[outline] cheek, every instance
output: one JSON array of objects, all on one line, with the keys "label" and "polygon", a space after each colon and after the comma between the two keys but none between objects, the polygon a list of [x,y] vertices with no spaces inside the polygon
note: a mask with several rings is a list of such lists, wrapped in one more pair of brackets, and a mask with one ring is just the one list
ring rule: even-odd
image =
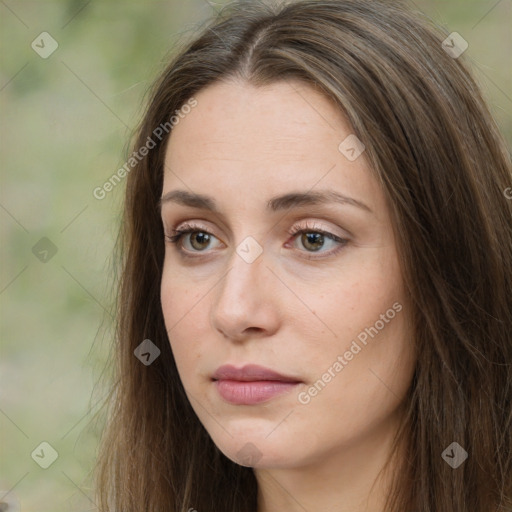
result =
[{"label": "cheek", "polygon": [[198,317],[198,312],[201,308],[203,300],[208,293],[209,289],[205,279],[193,278],[188,275],[175,264],[170,264],[166,262],[163,269],[160,292],[162,309],[167,328],[174,330],[174,326],[178,327],[182,322],[192,315]]},{"label": "cheek", "polygon": [[[355,349],[355,355],[349,349],[351,342],[358,337],[341,338],[311,364],[314,364],[313,378],[309,388],[304,389],[306,394],[301,396],[301,418],[309,425],[305,437],[304,442],[314,446],[323,446],[322,439],[331,439],[334,444],[351,446],[357,438],[365,438],[373,433],[379,432],[393,415],[404,398],[410,386],[414,370],[414,359],[412,349],[412,343],[405,328],[405,315],[402,311],[374,337],[369,337],[366,346],[359,342],[360,349]],[[349,361],[345,354],[348,350],[351,355]],[[341,355],[343,363],[339,363]]]},{"label": "cheek", "polygon": [[[305,353],[314,383],[318,383],[314,401],[318,407],[338,406],[340,414],[348,410],[356,412],[348,421],[355,421],[371,409],[378,410],[393,404],[397,396],[402,397],[410,384],[414,365],[413,343],[410,337],[407,322],[408,317],[400,274],[394,251],[367,259],[364,266],[346,265],[336,281],[330,283],[325,293],[309,295],[311,308],[324,324],[326,334],[309,338]],[[303,319],[299,327],[306,330],[306,319]]]},{"label": "cheek", "polygon": [[206,309],[206,295],[208,290],[203,290],[200,285],[192,286],[189,280],[185,280],[175,273],[174,274],[164,269],[161,287],[161,305],[168,337],[173,355],[181,378],[185,386],[194,372],[201,354],[201,341],[206,337],[199,334],[208,317]]},{"label": "cheek", "polygon": [[[389,326],[396,323],[395,318],[402,314],[395,311],[392,306],[398,302],[403,308],[403,292],[399,270],[391,257],[384,257],[376,251],[368,250],[364,258],[359,257],[359,262],[344,262],[343,266],[326,276],[316,276],[316,280],[298,282],[295,287],[296,294],[303,298],[311,313],[304,314],[304,310],[292,321],[297,325],[302,325],[305,333],[312,322],[318,327],[318,335],[308,338],[312,341],[316,340],[319,344],[316,355],[325,357],[325,353],[348,350],[353,339],[360,335],[364,339],[366,329],[371,328],[378,322],[377,328],[382,326],[381,316],[391,309],[390,314],[384,319],[388,321],[383,330],[390,331]],[[326,343],[326,335],[330,341]]]}]

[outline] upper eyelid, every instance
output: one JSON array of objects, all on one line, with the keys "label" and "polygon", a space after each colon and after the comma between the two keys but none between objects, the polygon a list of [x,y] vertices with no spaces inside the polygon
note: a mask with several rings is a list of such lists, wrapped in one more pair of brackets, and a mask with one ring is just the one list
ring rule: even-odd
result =
[{"label": "upper eyelid", "polygon": [[[319,219],[309,220],[298,221],[294,221],[291,227],[285,230],[286,232],[303,230],[324,232],[342,238],[347,238],[352,237],[351,233],[347,230],[340,227],[336,229],[326,226],[322,226],[317,223],[321,222]],[[180,222],[173,228],[165,231],[174,232],[188,230],[186,229],[197,230],[203,230],[217,237],[214,232],[215,230],[208,227],[199,220],[197,221],[184,221]],[[336,233],[340,228],[344,233]]]},{"label": "upper eyelid", "polygon": [[[351,235],[343,234],[337,234],[328,228],[324,228],[316,224],[317,221],[306,221],[304,225],[294,224],[285,232],[290,236],[295,238],[302,233],[322,233],[328,238],[339,244],[348,242],[352,238]],[[181,236],[181,240],[188,235],[195,232],[205,232],[217,239],[219,242],[224,243],[212,230],[194,222],[184,221],[185,222],[179,223],[177,227],[172,229],[169,234],[165,233],[167,239],[173,236]]]}]

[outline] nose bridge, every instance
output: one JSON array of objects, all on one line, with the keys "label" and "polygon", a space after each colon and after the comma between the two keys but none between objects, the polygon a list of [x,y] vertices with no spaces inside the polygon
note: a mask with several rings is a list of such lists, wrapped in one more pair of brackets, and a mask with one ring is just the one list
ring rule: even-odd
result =
[{"label": "nose bridge", "polygon": [[229,264],[229,270],[224,277],[219,285],[218,299],[217,303],[225,303],[226,305],[231,303],[245,305],[246,308],[249,304],[259,302],[262,298],[260,295],[262,281],[267,281],[264,274],[269,272],[266,267],[266,263],[262,254],[253,261],[244,259],[244,245],[242,243],[233,254]]},{"label": "nose bridge", "polygon": [[212,322],[215,328],[230,337],[236,337],[248,328],[259,328],[267,331],[272,329],[275,322],[275,312],[277,308],[272,307],[272,289],[269,278],[270,272],[263,254],[252,260],[245,257],[248,253],[247,248],[242,242],[233,254],[229,264],[229,269],[220,282],[211,309]]}]

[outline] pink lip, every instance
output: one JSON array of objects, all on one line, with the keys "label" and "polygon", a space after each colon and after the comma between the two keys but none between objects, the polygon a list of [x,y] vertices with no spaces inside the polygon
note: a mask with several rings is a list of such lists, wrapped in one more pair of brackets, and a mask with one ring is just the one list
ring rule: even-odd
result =
[{"label": "pink lip", "polygon": [[247,365],[239,369],[231,365],[223,365],[217,369],[212,378],[220,395],[227,401],[233,404],[240,405],[251,405],[260,403],[269,400],[274,397],[287,392],[301,382],[296,378],[280,374],[267,368],[255,365]]}]

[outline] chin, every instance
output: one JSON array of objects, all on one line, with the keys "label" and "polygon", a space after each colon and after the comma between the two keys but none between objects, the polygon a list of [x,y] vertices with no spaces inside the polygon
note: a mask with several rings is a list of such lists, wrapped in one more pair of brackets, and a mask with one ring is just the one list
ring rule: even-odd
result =
[{"label": "chin", "polygon": [[261,430],[253,435],[246,433],[242,435],[224,436],[220,442],[212,438],[219,449],[225,456],[234,462],[242,466],[257,468],[280,468],[289,467],[298,462],[297,443],[290,442],[290,436],[284,435],[276,435],[272,434],[266,438],[268,428],[263,435]]}]

